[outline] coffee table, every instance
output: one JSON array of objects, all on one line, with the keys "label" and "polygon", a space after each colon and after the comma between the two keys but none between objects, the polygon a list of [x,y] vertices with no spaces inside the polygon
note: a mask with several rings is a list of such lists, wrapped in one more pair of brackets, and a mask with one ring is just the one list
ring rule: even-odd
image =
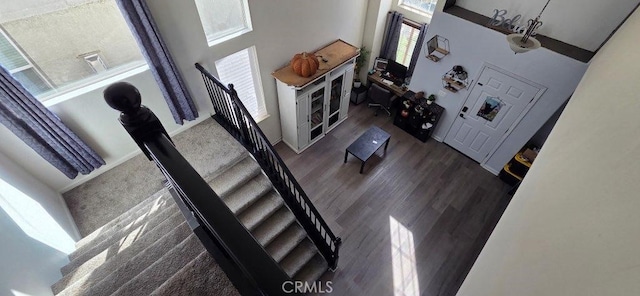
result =
[{"label": "coffee table", "polygon": [[349,152],[350,153],[357,158],[362,161],[360,171],[362,175],[364,166],[366,162],[383,144],[385,145],[384,149],[385,153],[390,139],[390,135],[386,132],[380,128],[376,126],[372,126],[346,149],[345,154],[344,163],[346,163]]}]

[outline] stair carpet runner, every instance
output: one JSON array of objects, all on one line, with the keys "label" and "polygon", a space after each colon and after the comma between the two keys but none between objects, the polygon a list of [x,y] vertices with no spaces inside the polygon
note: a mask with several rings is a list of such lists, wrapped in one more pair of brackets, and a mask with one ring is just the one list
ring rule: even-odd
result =
[{"label": "stair carpet runner", "polygon": [[[55,295],[239,295],[226,276],[190,229],[168,191],[164,189],[92,233],[78,242],[76,251],[69,255],[70,263],[61,269],[63,277],[51,287]],[[295,280],[312,282],[318,279],[327,269],[327,264],[288,208],[254,159],[246,153],[233,161],[208,181],[211,186],[244,225],[281,266],[285,272]]]}]

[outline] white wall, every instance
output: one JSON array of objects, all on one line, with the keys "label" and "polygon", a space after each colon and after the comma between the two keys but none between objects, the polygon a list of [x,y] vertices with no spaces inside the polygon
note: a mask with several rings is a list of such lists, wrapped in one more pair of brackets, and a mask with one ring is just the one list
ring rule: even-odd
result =
[{"label": "white wall", "polygon": [[636,12],[602,49],[594,59],[537,158],[498,224],[459,291],[459,296],[544,295],[640,295],[640,226],[640,198],[640,165],[637,160],[640,147],[640,101],[638,95],[640,87],[636,80],[640,75],[640,51],[635,50],[640,29],[640,12]]},{"label": "white wall", "polygon": [[[28,295],[51,295],[50,285],[57,281],[61,276],[59,269],[68,262],[67,255],[46,244],[27,235],[7,213],[6,209],[0,208],[0,235],[3,239],[0,250],[0,295],[14,295],[11,289]],[[10,184],[28,197],[21,196],[20,198],[30,198],[42,206],[68,236],[60,239],[79,239],[79,234],[62,198],[59,193],[40,182],[0,152],[0,180]],[[73,241],[60,242],[66,244],[73,243]],[[9,191],[4,191],[0,194],[7,195]],[[32,225],[37,228],[44,225]]]},{"label": "white wall", "polygon": [[[594,51],[602,44],[611,33],[624,19],[640,1],[636,0],[618,0],[613,2],[597,0],[556,0],[550,2],[541,19],[544,23],[539,32],[544,35],[587,50]],[[543,0],[531,1],[491,0],[457,0],[456,5],[489,17],[493,16],[493,9],[508,9],[508,16],[522,15],[525,24],[528,19],[535,18],[547,2]]]},{"label": "white wall", "polygon": [[280,122],[275,81],[271,73],[287,64],[295,53],[315,50],[336,40],[341,39],[357,47],[361,46],[367,2],[364,0],[352,1],[329,0],[325,1],[300,0],[296,1],[276,0],[266,1],[249,1],[253,31],[212,47],[208,47],[194,1],[187,1],[156,0],[148,3],[163,36],[187,82],[187,86],[195,96],[199,110],[209,107],[210,103],[199,73],[194,67],[194,63],[199,62],[212,73],[217,76],[214,65],[216,60],[251,46],[256,47],[258,61],[267,110],[270,116],[259,124],[271,142],[281,140]]},{"label": "white wall", "polygon": [[[418,60],[410,86],[411,90],[418,91],[423,90],[428,93],[435,93],[437,98],[436,102],[446,110],[432,136],[441,142],[456,118],[469,93],[468,89],[453,93],[443,90],[441,77],[455,65],[461,65],[469,72],[469,81],[476,79],[485,62],[493,65],[548,88],[543,95],[491,157],[485,162],[484,167],[496,174],[500,171],[502,167],[535,133],[572,93],[588,65],[543,48],[516,56],[510,49],[503,34],[445,13],[436,12],[428,29],[426,40],[437,34],[449,39],[451,53],[437,63],[427,60],[423,52]],[[440,95],[441,91],[445,96]]]}]

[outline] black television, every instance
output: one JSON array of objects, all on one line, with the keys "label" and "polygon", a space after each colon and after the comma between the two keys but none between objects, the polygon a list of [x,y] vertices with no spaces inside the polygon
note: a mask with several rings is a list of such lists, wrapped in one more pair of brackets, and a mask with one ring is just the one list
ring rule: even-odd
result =
[{"label": "black television", "polygon": [[407,68],[403,65],[392,60],[389,60],[385,70],[389,73],[388,74],[393,80],[395,84],[402,84],[404,81],[406,77],[407,72]]}]

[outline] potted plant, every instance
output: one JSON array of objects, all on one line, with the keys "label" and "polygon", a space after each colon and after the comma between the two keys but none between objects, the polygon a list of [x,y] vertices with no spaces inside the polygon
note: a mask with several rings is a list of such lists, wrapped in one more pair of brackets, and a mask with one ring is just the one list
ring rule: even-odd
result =
[{"label": "potted plant", "polygon": [[428,96],[427,100],[427,104],[429,105],[433,103],[436,99],[436,96],[433,94],[432,94]]},{"label": "potted plant", "polygon": [[360,71],[365,65],[369,57],[370,51],[365,48],[367,47],[364,46],[360,48],[360,54],[356,59],[354,69],[354,87],[358,89],[361,85],[360,76]]}]

